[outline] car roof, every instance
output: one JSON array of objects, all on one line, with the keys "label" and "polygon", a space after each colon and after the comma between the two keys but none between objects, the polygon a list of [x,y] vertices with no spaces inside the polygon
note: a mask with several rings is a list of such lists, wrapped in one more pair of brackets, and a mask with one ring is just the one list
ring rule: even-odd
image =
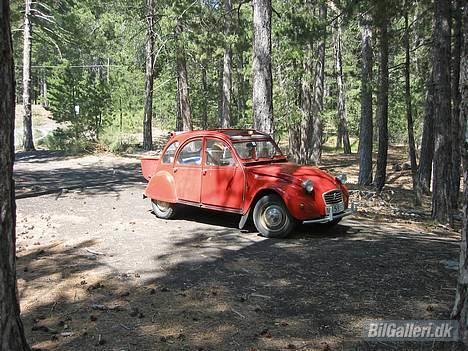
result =
[{"label": "car roof", "polygon": [[195,137],[212,136],[216,137],[220,137],[226,140],[230,140],[232,141],[249,139],[253,138],[257,139],[269,138],[270,136],[268,134],[257,131],[253,129],[229,129],[218,129],[198,130],[190,131],[170,132],[170,142],[174,139],[180,142],[182,142],[189,138]]}]

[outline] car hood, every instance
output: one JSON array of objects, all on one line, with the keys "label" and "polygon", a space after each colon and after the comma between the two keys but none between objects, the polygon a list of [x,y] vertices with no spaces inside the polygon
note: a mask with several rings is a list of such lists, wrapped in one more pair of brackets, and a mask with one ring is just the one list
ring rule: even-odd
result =
[{"label": "car hood", "polygon": [[334,176],[331,175],[327,172],[317,167],[311,166],[304,166],[287,162],[289,163],[284,163],[266,164],[250,166],[248,168],[249,171],[255,174],[265,176],[271,176],[286,179],[292,181],[302,181],[309,179],[331,183],[335,186],[339,185]]}]

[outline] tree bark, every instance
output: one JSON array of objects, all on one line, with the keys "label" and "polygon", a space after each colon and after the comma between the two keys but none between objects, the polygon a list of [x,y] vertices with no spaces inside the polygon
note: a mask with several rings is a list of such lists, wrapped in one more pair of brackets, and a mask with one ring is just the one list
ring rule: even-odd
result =
[{"label": "tree bark", "polygon": [[410,160],[412,174],[413,184],[413,189],[415,189],[416,180],[415,180],[417,168],[416,152],[414,135],[413,118],[412,111],[411,94],[410,71],[410,51],[409,28],[408,14],[408,10],[406,7],[405,18],[405,34],[404,38],[405,46],[405,93],[406,113],[407,121],[408,143],[409,156]]},{"label": "tree bark", "polygon": [[373,118],[372,95],[372,73],[373,61],[372,38],[372,31],[370,25],[368,15],[360,22],[361,32],[361,87],[360,94],[361,114],[359,140],[359,174],[358,181],[359,185],[370,185],[372,182],[372,162],[373,140]]},{"label": "tree bark", "polygon": [[420,160],[418,170],[416,176],[416,184],[417,188],[416,190],[417,202],[421,203],[422,194],[430,194],[430,187],[432,176],[432,165],[434,149],[434,135],[433,131],[434,121],[434,87],[433,74],[431,72],[426,84],[426,92],[423,130],[420,154]]},{"label": "tree bark", "polygon": [[244,77],[244,59],[243,52],[239,51],[237,55],[237,63],[238,61],[237,70],[237,106],[238,112],[237,121],[244,121],[246,100],[245,95],[245,85],[246,85]]},{"label": "tree bark", "polygon": [[453,17],[454,21],[454,39],[453,48],[452,71],[452,131],[451,135],[452,145],[452,187],[451,192],[452,196],[451,200],[453,209],[458,208],[458,202],[460,185],[461,165],[461,148],[463,137],[463,132],[461,128],[462,121],[460,119],[460,103],[461,97],[459,87],[461,50],[462,46],[462,27],[461,0],[456,0]]},{"label": "tree bark", "polygon": [[311,162],[311,134],[313,117],[312,113],[312,54],[311,43],[308,43],[304,51],[303,65],[301,81],[300,107],[302,116],[301,117],[300,129],[298,129],[297,134],[295,129],[290,131],[291,132],[290,137],[295,138],[299,137],[300,140],[299,145],[298,162],[302,164],[306,164]]},{"label": "tree bark", "polygon": [[337,149],[343,147],[344,154],[351,154],[351,148],[347,124],[346,98],[344,82],[342,58],[342,32],[341,25],[337,19],[335,29],[335,59],[336,79],[338,94],[337,110],[338,118]]},{"label": "tree bark", "polygon": [[207,130],[208,126],[208,111],[207,109],[208,91],[207,75],[206,68],[206,61],[202,63],[201,74],[202,91],[204,103],[202,105],[202,117],[201,115],[202,121],[202,128]]},{"label": "tree bark", "polygon": [[177,26],[178,41],[177,46],[177,56],[176,60],[178,83],[179,99],[179,103],[182,121],[182,127],[184,131],[193,130],[192,116],[189,95],[188,78],[186,66],[185,52],[185,48],[181,42],[180,37],[183,32],[182,24],[178,23]]},{"label": "tree bark", "polygon": [[461,100],[460,101],[459,112],[460,121],[462,121],[462,154],[464,179],[463,222],[463,226],[461,235],[459,272],[456,297],[454,306],[451,317],[458,320],[461,339],[468,346],[468,244],[467,240],[468,230],[468,125],[466,122],[468,119],[468,45],[467,41],[468,35],[468,7],[465,6],[464,13],[464,28],[463,30],[465,38],[463,52],[461,59],[460,72],[460,82],[459,88]]},{"label": "tree bark", "polygon": [[147,33],[145,53],[146,57],[145,72],[145,98],[144,111],[143,134],[143,150],[151,150],[153,146],[152,143],[152,116],[153,96],[154,74],[154,7],[153,0],[146,0],[147,11],[146,15]]},{"label": "tree bark", "polygon": [[217,86],[218,94],[218,112],[218,127],[221,127],[223,119],[223,77],[224,61],[224,57],[221,57],[217,63],[217,80],[218,88]]},{"label": "tree bark", "polygon": [[232,5],[231,0],[224,0],[224,9],[225,13],[224,24],[224,29],[225,43],[223,63],[223,81],[222,85],[223,89],[222,102],[222,111],[221,128],[229,128],[231,125],[231,112],[230,108],[231,102],[231,91],[232,55],[232,51],[230,42],[232,10]]},{"label": "tree bark", "polygon": [[176,131],[182,131],[183,129],[182,116],[180,100],[180,92],[179,88],[180,84],[179,82],[179,78],[177,76],[176,80],[177,84],[176,95],[176,102],[177,106],[176,113]]},{"label": "tree bark", "polygon": [[31,63],[32,41],[31,0],[25,0],[24,26],[23,31],[23,147],[24,151],[34,151],[35,149],[33,140],[32,123],[31,83]]},{"label": "tree bark", "polygon": [[322,150],[322,126],[321,115],[323,110],[324,92],[325,66],[325,52],[326,32],[327,10],[326,4],[324,2],[319,5],[319,17],[323,24],[321,30],[320,40],[318,44],[316,56],[317,58],[314,70],[314,87],[312,105],[312,115],[311,138],[311,148],[310,163],[317,164],[320,162]]},{"label": "tree bark", "polygon": [[450,2],[445,0],[436,0],[434,4],[434,25],[433,56],[434,92],[434,155],[433,170],[432,193],[432,217],[442,223],[452,223],[451,204],[451,190],[453,190],[451,173],[452,165],[451,156],[452,152],[450,140],[451,134],[451,97],[450,74],[451,44],[451,28]]},{"label": "tree bark", "polygon": [[0,240],[0,351],[18,351],[29,350],[24,334],[24,330],[20,315],[20,308],[17,296],[16,273],[16,222],[15,189],[13,177],[14,149],[15,96],[14,70],[10,23],[9,0],[2,0],[0,4],[0,127]]},{"label": "tree bark", "polygon": [[47,77],[45,71],[42,71],[41,76],[40,83],[40,87],[41,105],[45,108],[49,107],[48,106],[47,87]]},{"label": "tree bark", "polygon": [[[386,179],[387,156],[388,150],[388,96],[389,82],[388,59],[389,52],[388,39],[388,27],[387,18],[383,15],[379,20],[379,46],[380,50],[379,75],[379,84],[377,102],[377,118],[379,138],[378,141],[378,150],[376,171],[375,178],[375,186],[378,191],[381,191],[385,185]],[[379,10],[380,14],[384,14],[386,8],[383,1]]]},{"label": "tree bark", "polygon": [[296,123],[291,123],[290,121],[288,128],[288,155],[294,162],[299,163],[301,162],[302,153],[301,152],[301,128],[300,124]]},{"label": "tree bark", "polygon": [[271,0],[253,0],[253,95],[253,110],[254,128],[262,132],[273,134],[274,130],[273,119],[272,80],[271,51],[271,19],[272,9]]}]

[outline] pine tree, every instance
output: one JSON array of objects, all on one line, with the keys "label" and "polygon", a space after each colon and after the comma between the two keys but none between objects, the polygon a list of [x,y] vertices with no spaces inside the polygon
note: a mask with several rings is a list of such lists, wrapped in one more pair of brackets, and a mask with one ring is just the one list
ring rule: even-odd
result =
[{"label": "pine tree", "polygon": [[361,30],[361,95],[360,93],[361,113],[359,139],[359,176],[358,183],[361,185],[370,185],[372,182],[372,162],[373,140],[373,119],[372,96],[372,73],[373,61],[372,38],[372,30],[370,24],[370,19],[368,15],[364,15],[360,22]]},{"label": "pine tree", "polygon": [[4,0],[0,2],[0,92],[0,149],[0,171],[2,175],[0,179],[0,297],[0,351],[26,351],[30,350],[25,338],[23,325],[20,316],[20,308],[18,300],[16,277],[16,222],[15,189],[13,177],[14,149],[15,92],[14,68],[13,63],[13,51],[11,38],[9,1]]},{"label": "pine tree", "polygon": [[452,222],[451,204],[452,178],[451,172],[452,168],[450,133],[451,133],[451,87],[450,83],[451,33],[450,2],[443,0],[436,0],[434,4],[434,30],[433,53],[434,97],[434,153],[432,190],[432,217],[442,223]]},{"label": "pine tree", "polygon": [[272,80],[271,53],[271,19],[272,9],[271,0],[253,0],[253,24],[254,28],[253,57],[253,105],[254,127],[258,130],[272,135],[274,130],[273,117]]}]

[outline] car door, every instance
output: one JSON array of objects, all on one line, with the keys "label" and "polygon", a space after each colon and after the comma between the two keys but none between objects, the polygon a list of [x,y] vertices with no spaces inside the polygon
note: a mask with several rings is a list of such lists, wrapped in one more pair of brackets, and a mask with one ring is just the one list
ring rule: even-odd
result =
[{"label": "car door", "polygon": [[203,144],[202,138],[197,138],[189,141],[183,145],[177,155],[173,168],[177,198],[182,201],[196,203],[200,203],[201,181],[202,148]]},{"label": "car door", "polygon": [[244,182],[244,174],[243,170],[237,162],[230,147],[224,141],[214,138],[206,138],[204,149],[204,161],[202,173],[202,186],[201,203],[207,207],[221,207],[225,209],[234,211],[242,209],[243,202]]}]

